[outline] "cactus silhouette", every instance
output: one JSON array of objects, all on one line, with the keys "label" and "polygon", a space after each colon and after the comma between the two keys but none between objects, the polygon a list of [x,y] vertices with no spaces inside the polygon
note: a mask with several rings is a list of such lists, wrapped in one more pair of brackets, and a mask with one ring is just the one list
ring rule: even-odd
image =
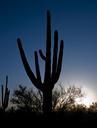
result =
[{"label": "cactus silhouette", "polygon": [[44,60],[45,64],[44,83],[43,81],[42,83],[40,72],[39,62],[38,57],[37,51],[34,52],[35,60],[36,74],[35,76],[31,69],[29,65],[22,46],[22,42],[20,38],[17,39],[18,46],[20,53],[23,64],[27,74],[32,82],[35,86],[35,87],[43,92],[43,112],[46,113],[51,112],[52,110],[52,91],[54,87],[54,86],[58,80],[60,75],[62,64],[63,54],[63,50],[64,44],[62,39],[60,43],[59,55],[58,52],[58,33],[57,29],[54,33],[54,42],[53,55],[53,59],[51,62],[51,18],[50,13],[51,12],[47,11],[47,31],[46,48],[46,55],[43,54],[42,50],[39,50],[40,57]]},{"label": "cactus silhouette", "polygon": [[5,110],[8,106],[9,97],[10,91],[8,88],[8,76],[6,76],[6,81],[5,90],[3,84],[1,90],[2,94],[1,96],[2,98],[2,99],[1,102],[2,100],[1,104],[1,108],[4,112]]}]

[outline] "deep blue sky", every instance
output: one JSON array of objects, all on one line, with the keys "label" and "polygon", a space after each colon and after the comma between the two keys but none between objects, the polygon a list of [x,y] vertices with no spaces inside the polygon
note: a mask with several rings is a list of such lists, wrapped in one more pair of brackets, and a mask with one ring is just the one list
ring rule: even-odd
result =
[{"label": "deep blue sky", "polygon": [[[4,81],[6,74],[9,75],[9,86],[11,89],[15,88],[20,84],[30,87],[32,86],[30,81],[26,74],[21,61],[18,50],[16,41],[17,37],[20,37],[24,40],[23,45],[28,58],[33,70],[34,70],[34,58],[33,51],[41,48],[45,51],[45,42],[46,36],[45,38],[46,26],[46,11],[48,8],[51,12],[52,18],[52,31],[58,28],[59,34],[59,39],[63,39],[65,44],[64,51],[64,58],[62,71],[61,76],[59,82],[61,81],[65,86],[73,85],[74,84],[78,86],[82,86],[87,88],[91,90],[96,96],[97,86],[97,31],[97,1],[91,0],[26,0],[0,0],[0,84],[5,82]],[[53,33],[52,35],[52,41],[53,39]],[[40,65],[43,65],[42,61]]]}]

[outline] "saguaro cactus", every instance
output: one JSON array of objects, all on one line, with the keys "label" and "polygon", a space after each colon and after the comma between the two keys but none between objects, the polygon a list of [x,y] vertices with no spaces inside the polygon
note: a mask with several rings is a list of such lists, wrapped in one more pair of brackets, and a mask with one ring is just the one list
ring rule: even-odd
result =
[{"label": "saguaro cactus", "polygon": [[22,42],[20,38],[17,39],[19,51],[20,51],[21,58],[25,69],[27,74],[32,82],[35,86],[35,87],[43,92],[43,111],[44,113],[51,112],[52,110],[52,89],[53,89],[55,84],[58,80],[60,75],[62,65],[63,51],[63,46],[64,44],[62,39],[60,43],[59,56],[58,53],[58,33],[57,29],[54,33],[54,42],[53,55],[53,59],[51,62],[51,18],[50,13],[51,12],[47,11],[47,31],[46,48],[46,55],[43,54],[42,50],[39,50],[39,53],[41,57],[45,62],[45,69],[44,78],[44,82],[42,82],[40,72],[38,57],[37,51],[34,52],[35,60],[36,74],[35,76],[31,69],[29,65],[26,57],[22,46]]},{"label": "saguaro cactus", "polygon": [[5,110],[8,106],[9,97],[10,91],[8,88],[8,76],[6,76],[6,81],[5,90],[3,84],[2,86],[2,90],[1,88],[2,94],[2,96],[1,94],[2,98],[1,107],[4,112]]}]

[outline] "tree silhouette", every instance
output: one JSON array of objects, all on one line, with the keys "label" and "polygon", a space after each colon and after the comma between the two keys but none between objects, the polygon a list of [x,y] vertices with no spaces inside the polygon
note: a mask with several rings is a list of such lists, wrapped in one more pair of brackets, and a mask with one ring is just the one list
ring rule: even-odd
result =
[{"label": "tree silhouette", "polygon": [[60,45],[59,56],[58,53],[58,33],[57,29],[54,33],[54,40],[53,57],[53,61],[51,65],[51,18],[50,13],[51,12],[47,11],[47,31],[46,48],[46,55],[43,54],[42,50],[39,50],[40,56],[45,62],[45,67],[44,82],[42,82],[40,72],[38,57],[37,51],[36,50],[34,54],[35,58],[36,73],[36,77],[34,74],[31,69],[29,65],[23,49],[21,39],[17,39],[19,49],[22,61],[27,74],[32,82],[35,86],[35,87],[43,92],[43,112],[46,113],[51,112],[52,110],[52,91],[54,87],[54,86],[58,80],[60,75],[62,65],[63,51],[63,46],[64,44],[62,39]]},{"label": "tree silhouette", "polygon": [[16,106],[17,110],[18,110],[22,111],[20,110],[27,112],[31,111],[32,112],[41,112],[42,110],[42,104],[41,106],[42,102],[42,98],[41,95],[39,91],[35,91],[32,89],[27,89],[27,87],[23,87],[22,85],[19,85],[19,88],[15,90],[14,91],[13,95],[11,99],[11,102]]},{"label": "tree silhouette", "polygon": [[72,110],[72,107],[75,106],[76,106],[75,103],[77,101],[74,101],[78,98],[80,98],[84,96],[84,94],[82,92],[81,88],[73,86],[71,86],[66,89],[65,89],[60,85],[59,87],[62,89],[59,91],[55,90],[53,93],[53,103],[54,101],[53,106],[53,110],[58,111],[67,111],[65,110],[69,111],[67,110]]},{"label": "tree silhouette", "polygon": [[9,97],[10,91],[7,86],[8,86],[8,76],[6,76],[6,81],[5,90],[3,84],[1,90],[2,93],[1,98],[2,96],[1,101],[1,109],[4,113],[5,111],[5,110],[8,106]]}]

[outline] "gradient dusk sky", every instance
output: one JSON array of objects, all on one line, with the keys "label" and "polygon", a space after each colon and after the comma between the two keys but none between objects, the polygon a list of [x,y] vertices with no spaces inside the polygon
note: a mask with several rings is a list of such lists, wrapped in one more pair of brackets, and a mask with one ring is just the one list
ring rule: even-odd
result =
[{"label": "gradient dusk sky", "polygon": [[[52,42],[53,40],[53,32],[57,29],[59,33],[59,40],[64,39],[64,57],[62,70],[60,78],[58,83],[62,82],[64,86],[75,85],[87,88],[87,90],[94,94],[96,99],[97,95],[96,93],[97,91],[97,0],[0,0],[0,84],[5,83],[5,76],[8,75],[9,77],[9,87],[12,89],[16,88],[20,84],[25,86],[32,87],[32,85],[24,70],[17,46],[17,42],[16,41],[18,37],[21,37],[23,41],[23,46],[28,59],[33,71],[35,71],[34,64],[34,50],[39,50],[41,47],[45,52],[46,29],[46,12],[48,8],[51,12],[52,20]],[[42,69],[41,73],[43,76],[43,64],[40,59],[40,64]]]}]

